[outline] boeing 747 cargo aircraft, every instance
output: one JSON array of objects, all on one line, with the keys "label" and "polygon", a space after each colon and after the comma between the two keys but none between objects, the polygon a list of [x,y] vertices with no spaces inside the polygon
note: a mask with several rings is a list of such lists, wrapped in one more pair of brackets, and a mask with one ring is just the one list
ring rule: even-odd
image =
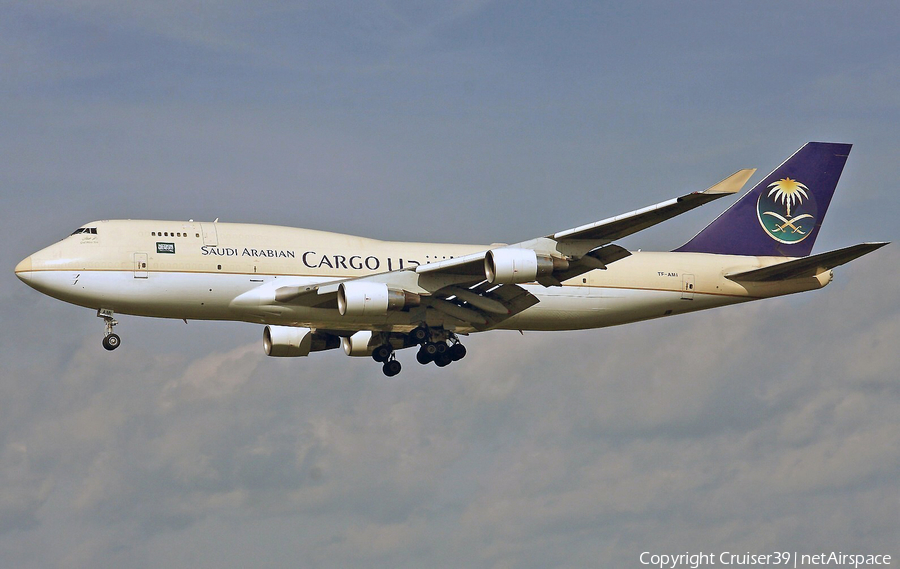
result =
[{"label": "boeing 747 cargo aircraft", "polygon": [[18,277],[32,288],[58,299],[95,310],[107,325],[102,346],[113,351],[121,342],[113,330],[115,313],[164,318],[242,321],[263,324],[263,347],[268,356],[300,356],[341,347],[349,356],[371,356],[389,377],[401,371],[396,350],[418,346],[417,362],[443,367],[466,356],[459,336],[496,329],[527,330],[570,330],[611,326],[821,288],[832,280],[832,269],[887,244],[867,243],[809,256],[849,153],[851,144],[807,143],[686,244],[670,252],[630,252],[614,241],[741,189],[755,170],[741,170],[706,190],[685,195],[632,212],[511,245],[478,245],[390,242],[322,231],[263,225],[188,221],[108,220],[87,223],[62,240],[26,258],[14,269]]}]

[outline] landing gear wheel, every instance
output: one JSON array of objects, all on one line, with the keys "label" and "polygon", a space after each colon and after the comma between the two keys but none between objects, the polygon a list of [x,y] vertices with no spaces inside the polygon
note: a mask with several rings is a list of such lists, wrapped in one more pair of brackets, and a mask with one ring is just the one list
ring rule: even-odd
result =
[{"label": "landing gear wheel", "polygon": [[450,347],[448,353],[450,357],[453,361],[458,361],[462,359],[466,355],[467,351],[465,347],[461,343],[457,343]]},{"label": "landing gear wheel", "polygon": [[389,345],[385,344],[375,348],[372,354],[372,358],[377,362],[387,362],[393,352],[393,350]]},{"label": "landing gear wheel", "polygon": [[433,357],[427,351],[424,346],[423,348],[420,348],[416,355],[416,359],[420,364],[425,365],[433,361]]},{"label": "landing gear wheel", "polygon": [[120,346],[120,337],[115,334],[110,334],[105,336],[102,342],[103,347],[107,350],[111,351],[114,350]]},{"label": "landing gear wheel", "polygon": [[427,340],[428,336],[428,330],[425,328],[416,328],[411,332],[411,336],[413,340],[417,343],[422,344]]},{"label": "landing gear wheel", "polygon": [[438,344],[432,343],[427,343],[423,348],[429,356],[433,357],[432,358],[438,354]]},{"label": "landing gear wheel", "polygon": [[384,375],[391,377],[396,376],[400,372],[402,367],[399,361],[395,360],[391,360],[384,363],[383,370]]},{"label": "landing gear wheel", "polygon": [[446,342],[442,341],[438,342],[434,345],[436,346],[437,354],[442,354],[446,353],[449,348],[448,344]]},{"label": "landing gear wheel", "polygon": [[446,351],[439,354],[435,357],[434,362],[438,367],[444,367],[448,365],[453,361],[450,355]]}]

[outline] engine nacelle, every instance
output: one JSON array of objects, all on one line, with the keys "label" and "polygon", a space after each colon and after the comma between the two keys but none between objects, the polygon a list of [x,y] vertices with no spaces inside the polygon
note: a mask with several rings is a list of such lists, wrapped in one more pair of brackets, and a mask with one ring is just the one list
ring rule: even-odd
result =
[{"label": "engine nacelle", "polygon": [[290,357],[307,356],[311,350],[314,333],[310,328],[267,325],[264,329],[263,342],[266,355],[276,357]]},{"label": "engine nacelle", "polygon": [[277,357],[293,357],[306,356],[311,352],[322,351],[336,348],[340,346],[340,339],[335,335],[319,333],[303,327],[297,327],[268,325],[264,328],[263,339],[264,348],[266,355]]},{"label": "engine nacelle", "polygon": [[568,260],[538,253],[529,249],[503,248],[489,250],[485,257],[485,275],[488,281],[493,284],[511,284],[532,282],[541,277],[552,275],[555,270],[563,270],[568,268]]},{"label": "engine nacelle", "polygon": [[418,306],[421,300],[419,295],[400,289],[389,288],[385,283],[349,281],[340,283],[337,294],[337,302],[339,311],[342,316],[364,316],[385,315],[390,310],[401,310],[408,307]]},{"label": "engine nacelle", "polygon": [[359,331],[348,337],[341,338],[342,347],[346,355],[351,356],[371,356],[376,346],[370,344],[373,335],[371,331]]}]

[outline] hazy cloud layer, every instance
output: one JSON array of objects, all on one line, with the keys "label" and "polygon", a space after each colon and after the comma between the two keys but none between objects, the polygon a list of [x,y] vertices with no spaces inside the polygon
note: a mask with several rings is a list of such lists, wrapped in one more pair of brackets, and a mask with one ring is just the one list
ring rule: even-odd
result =
[{"label": "hazy cloud layer", "polygon": [[[112,355],[100,351],[95,333],[53,364],[28,366],[4,378],[5,417],[14,419],[4,430],[0,503],[0,544],[72,526],[76,544],[49,542],[38,558],[46,565],[191,565],[192,551],[221,549],[234,567],[258,559],[287,566],[297,559],[311,566],[580,566],[601,559],[630,564],[643,548],[763,550],[837,548],[891,551],[897,532],[896,475],[900,462],[895,337],[900,329],[900,311],[871,301],[892,293],[900,258],[888,251],[881,260],[893,269],[885,275],[880,264],[867,259],[823,292],[615,329],[557,335],[500,333],[470,340],[471,357],[441,372],[402,358],[408,367],[401,379],[386,381],[373,364],[329,353],[298,361],[266,360],[257,342],[193,357],[152,353],[131,342]],[[277,545],[237,535],[273,523],[286,541]],[[39,347],[21,347],[20,356],[39,357]]]},{"label": "hazy cloud layer", "polygon": [[[894,5],[859,10],[823,2],[814,13],[781,4],[674,9],[665,3],[616,8],[466,2],[424,9],[402,3],[246,7],[174,3],[127,7],[104,2],[3,4],[0,40],[2,87],[0,209],[7,244],[0,252],[0,495],[0,565],[7,567],[561,567],[634,566],[641,551],[855,551],[898,555],[900,442],[898,359],[900,256],[892,245],[838,270],[824,291],[611,329],[557,334],[501,332],[470,337],[468,358],[443,370],[416,365],[411,351],[401,353],[404,373],[389,381],[371,361],[330,352],[288,362],[264,357],[258,325],[121,319],[122,348],[110,354],[100,347],[102,324],[91,312],[39,296],[12,276],[14,263],[93,218],[203,218],[290,224],[391,238],[475,242],[514,241],[613,215],[711,184],[740,167],[772,168],[809,138],[848,141],[856,144],[815,250],[897,237],[896,140],[898,85]],[[676,247],[725,207],[715,204],[627,241],[634,248]]]}]

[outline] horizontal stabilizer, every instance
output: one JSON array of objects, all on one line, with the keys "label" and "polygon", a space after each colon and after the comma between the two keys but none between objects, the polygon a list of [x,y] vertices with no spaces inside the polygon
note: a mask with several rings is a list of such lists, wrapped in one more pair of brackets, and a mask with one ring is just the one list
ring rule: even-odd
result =
[{"label": "horizontal stabilizer", "polygon": [[777,281],[797,278],[812,277],[832,268],[839,266],[878,249],[889,243],[885,242],[877,242],[873,243],[864,243],[829,252],[793,260],[771,266],[725,276],[730,280],[748,282],[771,281]]}]

